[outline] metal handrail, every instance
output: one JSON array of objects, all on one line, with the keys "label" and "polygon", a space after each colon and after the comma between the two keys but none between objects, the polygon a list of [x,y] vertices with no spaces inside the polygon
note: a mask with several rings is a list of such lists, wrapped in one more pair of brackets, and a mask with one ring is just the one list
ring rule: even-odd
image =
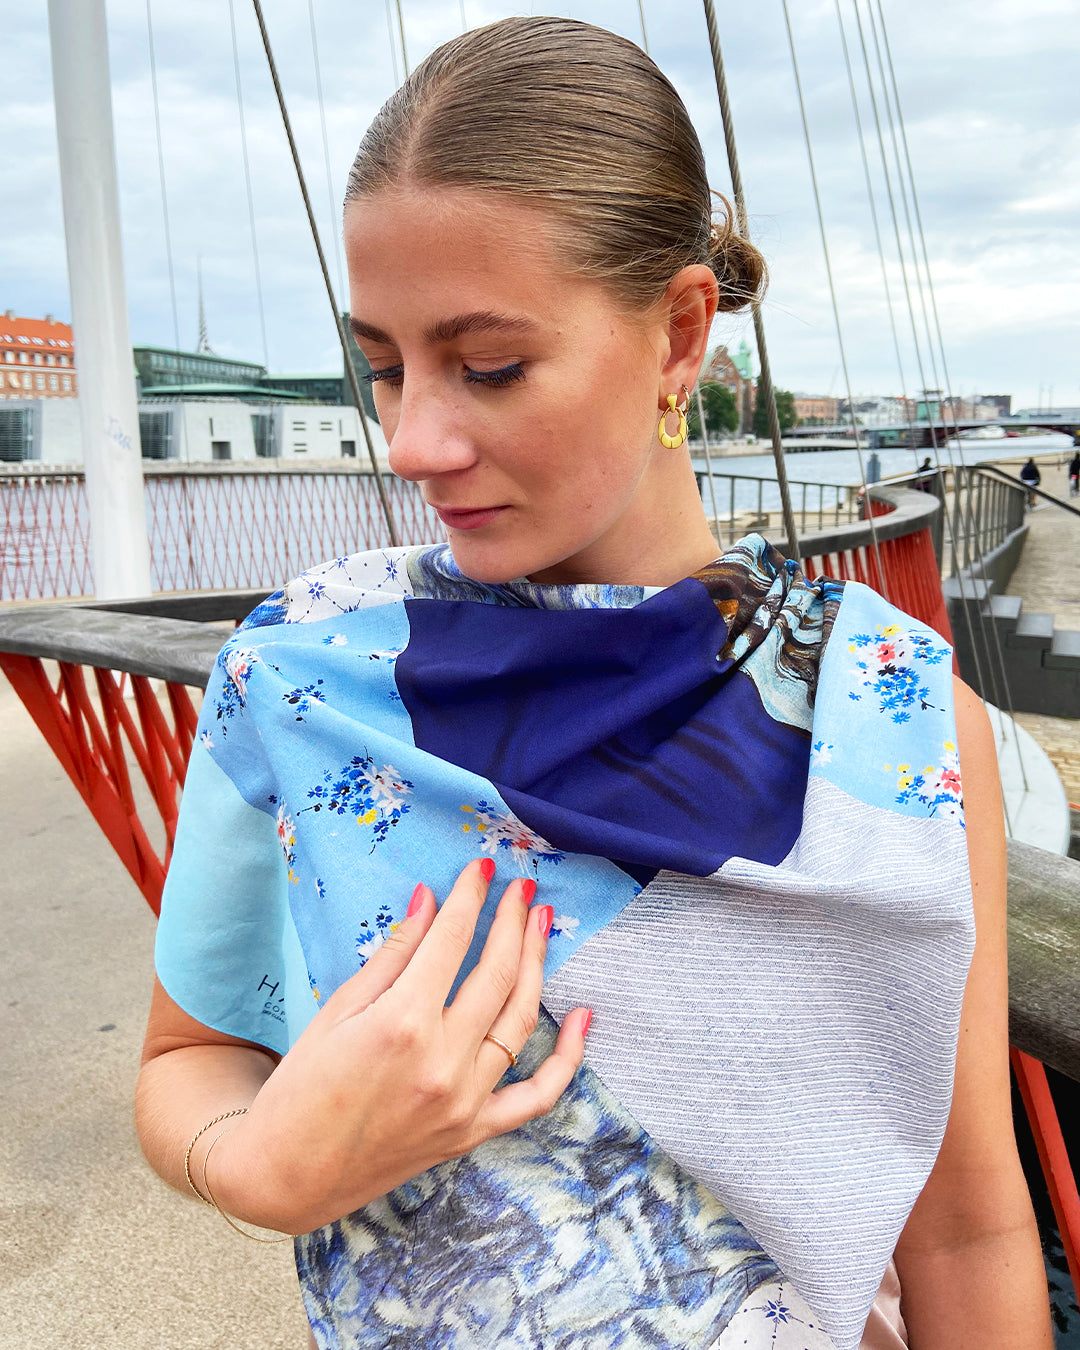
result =
[{"label": "metal handrail", "polygon": [[1008,482],[1040,497],[1050,503],[1080,517],[1080,509],[1047,492],[1040,487],[1028,484],[1021,479],[1008,474],[996,465],[988,463],[976,466],[978,472],[991,472]]}]

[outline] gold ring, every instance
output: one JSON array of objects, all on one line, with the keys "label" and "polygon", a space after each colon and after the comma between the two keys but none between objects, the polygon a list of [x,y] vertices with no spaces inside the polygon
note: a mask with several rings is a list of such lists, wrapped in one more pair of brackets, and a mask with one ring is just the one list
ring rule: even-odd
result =
[{"label": "gold ring", "polygon": [[490,1033],[484,1035],[484,1040],[490,1041],[504,1051],[509,1057],[511,1067],[517,1066],[518,1058],[517,1054],[506,1044],[501,1040]]}]

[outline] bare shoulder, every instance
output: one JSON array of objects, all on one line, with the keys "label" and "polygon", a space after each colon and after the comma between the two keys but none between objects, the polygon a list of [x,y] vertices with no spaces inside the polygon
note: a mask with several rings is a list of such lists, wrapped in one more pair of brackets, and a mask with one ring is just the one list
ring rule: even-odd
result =
[{"label": "bare shoulder", "polygon": [[980,776],[984,773],[989,773],[996,792],[998,781],[995,733],[985,706],[977,694],[958,676],[953,678],[955,720],[960,751],[967,763],[963,766],[966,774]]},{"label": "bare shoulder", "polygon": [[977,934],[981,939],[983,928],[999,927],[1003,953],[1006,895],[1006,846],[995,732],[986,708],[976,694],[960,678],[954,678],[954,706]]}]

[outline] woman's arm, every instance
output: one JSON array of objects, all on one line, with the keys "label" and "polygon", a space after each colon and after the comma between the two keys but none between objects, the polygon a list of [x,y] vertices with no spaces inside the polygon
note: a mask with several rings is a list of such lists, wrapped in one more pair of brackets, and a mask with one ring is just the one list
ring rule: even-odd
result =
[{"label": "woman's arm", "polygon": [[334,992],[284,1059],[220,1033],[188,1017],[160,987],[155,995],[137,1092],[137,1121],[142,1149],[163,1179],[185,1191],[184,1154],[195,1132],[219,1115],[246,1107],[248,1112],[206,1131],[191,1153],[191,1176],[205,1197],[208,1184],[221,1208],[241,1219],[286,1232],[303,1233],[339,1218],[440,1162],[465,1153],[484,1140],[548,1111],[565,1088],[581,1060],[589,1018],[584,1008],[566,1017],[554,1051],[528,1079],[494,1091],[508,1065],[506,1051],[484,1038],[489,1031],[517,1051],[536,1027],[551,909],[542,905],[529,908],[529,882],[511,882],[501,899],[482,954],[448,1008],[445,1002],[469,947],[493,869],[488,860],[469,864],[439,911],[430,888],[418,887],[415,908],[359,972]]},{"label": "woman's arm", "polygon": [[1008,1051],[1008,984],[1006,946],[1006,854],[995,743],[987,714],[974,693],[958,680],[955,684],[956,714],[976,926],[976,946],[963,1001],[952,1108],[939,1157],[900,1237],[895,1256],[902,1292],[902,1310],[913,1350],[1053,1350],[1048,1293],[1038,1231],[1012,1131]]}]

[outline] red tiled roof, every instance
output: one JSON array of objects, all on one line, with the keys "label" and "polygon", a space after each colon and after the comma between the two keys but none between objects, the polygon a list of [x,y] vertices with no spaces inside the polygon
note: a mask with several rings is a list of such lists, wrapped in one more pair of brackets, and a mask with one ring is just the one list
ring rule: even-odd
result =
[{"label": "red tiled roof", "polygon": [[8,317],[0,311],[0,349],[13,348],[19,350],[55,351],[73,353],[73,334],[71,325],[57,321],[16,316]]}]

